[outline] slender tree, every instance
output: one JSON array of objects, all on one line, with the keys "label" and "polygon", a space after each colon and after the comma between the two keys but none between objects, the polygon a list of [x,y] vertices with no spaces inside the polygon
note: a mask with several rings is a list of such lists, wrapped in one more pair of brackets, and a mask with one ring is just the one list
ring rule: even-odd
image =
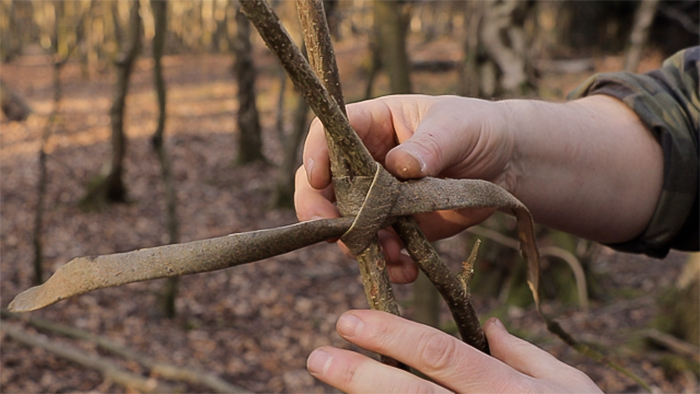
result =
[{"label": "slender tree", "polygon": [[460,94],[490,98],[500,96],[520,95],[536,87],[532,82],[534,71],[527,53],[528,44],[530,37],[524,26],[530,13],[534,9],[531,1],[507,0],[500,1],[492,0],[468,2],[465,9],[467,21],[469,21],[465,43],[465,53],[460,82]]},{"label": "slender tree", "polygon": [[[177,198],[172,169],[171,160],[164,139],[166,116],[166,104],[167,100],[165,80],[163,75],[162,58],[167,30],[167,1],[150,0],[151,8],[153,12],[155,33],[153,39],[152,51],[154,62],[154,86],[156,91],[158,104],[158,116],[157,127],[152,138],[152,142],[160,163],[162,176],[165,188],[166,210],[166,218],[169,244],[175,244],[179,242],[179,223],[177,215]],[[164,315],[169,318],[173,318],[176,314],[175,303],[179,281],[177,277],[167,278],[162,297],[162,306]]]},{"label": "slender tree", "polygon": [[[309,116],[310,108],[299,92],[294,92],[297,97],[297,105],[294,110],[292,122],[292,132],[288,135],[284,134],[283,130],[280,130],[280,140],[284,150],[283,159],[282,163],[278,171],[278,177],[275,191],[271,203],[272,207],[283,208],[289,208],[293,207],[294,182],[294,173],[300,164],[299,149],[309,126]],[[278,122],[278,128],[282,128],[282,122]]]},{"label": "slender tree", "polygon": [[634,23],[630,36],[630,41],[627,50],[625,61],[625,70],[629,72],[635,72],[641,59],[641,53],[648,39],[651,26],[659,4],[659,0],[646,0],[640,2],[639,7],[636,12]]},{"label": "slender tree", "polygon": [[238,147],[237,164],[244,164],[265,160],[262,151],[262,136],[256,100],[255,87],[256,73],[252,57],[252,46],[250,40],[250,23],[240,9],[236,11],[236,19],[237,32],[233,47],[235,55],[233,70],[238,86],[238,97],[239,107],[237,119],[239,143]]},{"label": "slender tree", "polygon": [[406,47],[406,37],[408,25],[408,15],[405,11],[403,4],[397,1],[375,0],[373,4],[376,37],[382,65],[389,78],[391,92],[396,94],[411,93],[410,68],[410,62]]},{"label": "slender tree", "polygon": [[127,191],[123,179],[125,154],[126,154],[127,141],[124,129],[124,120],[126,101],[131,73],[141,45],[141,18],[139,14],[139,1],[133,1],[130,10],[128,35],[123,49],[115,61],[117,73],[113,103],[109,111],[112,131],[111,138],[112,148],[111,157],[106,175],[97,179],[90,185],[81,205],[87,208],[99,206],[102,202],[114,203],[127,201]]}]

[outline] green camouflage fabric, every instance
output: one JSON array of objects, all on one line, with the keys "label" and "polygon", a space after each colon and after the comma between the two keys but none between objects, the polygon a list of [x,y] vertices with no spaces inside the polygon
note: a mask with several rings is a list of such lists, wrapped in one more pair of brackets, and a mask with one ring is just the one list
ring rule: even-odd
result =
[{"label": "green camouflage fabric", "polygon": [[646,254],[658,258],[666,257],[670,249],[693,251],[699,250],[700,229],[698,204],[700,164],[698,141],[700,109],[699,89],[700,81],[700,46],[680,51],[665,61],[659,69],[643,74],[635,74],[624,72],[606,73],[595,75],[578,87],[569,95],[570,99],[597,94],[604,94],[620,99],[636,113],[661,145],[664,157],[664,174],[663,189],[658,205],[650,223],[641,235],[630,241],[609,246],[621,251]]}]

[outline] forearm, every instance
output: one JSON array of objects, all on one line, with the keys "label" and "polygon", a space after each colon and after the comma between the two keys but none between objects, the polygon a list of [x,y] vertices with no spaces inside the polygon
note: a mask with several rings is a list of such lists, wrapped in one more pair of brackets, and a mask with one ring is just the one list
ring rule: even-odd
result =
[{"label": "forearm", "polygon": [[512,159],[507,170],[514,181],[511,191],[531,209],[536,221],[586,238],[608,243],[626,241],[640,234],[649,222],[655,209],[662,189],[663,173],[663,161],[661,148],[650,133],[628,107],[616,99],[601,94],[566,103],[550,103],[527,100],[510,100],[499,102],[505,109],[508,128],[516,142]]}]

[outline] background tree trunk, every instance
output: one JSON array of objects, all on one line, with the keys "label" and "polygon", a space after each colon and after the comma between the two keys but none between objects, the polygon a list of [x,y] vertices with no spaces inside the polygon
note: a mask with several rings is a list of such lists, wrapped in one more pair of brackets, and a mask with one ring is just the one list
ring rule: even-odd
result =
[{"label": "background tree trunk", "polygon": [[0,79],[0,107],[4,116],[11,121],[22,121],[26,120],[32,111],[30,107],[26,104],[25,100],[14,92]]},{"label": "background tree trunk", "polygon": [[478,59],[480,55],[480,47],[479,32],[481,21],[483,17],[483,9],[484,1],[472,1],[463,2],[466,25],[466,33],[463,45],[464,53],[459,72],[458,91],[459,95],[467,97],[479,97],[481,92]]},{"label": "background tree trunk", "polygon": [[17,31],[16,5],[16,1],[12,1],[8,4],[4,1],[0,5],[0,32],[0,60],[4,62],[10,62],[19,52],[19,38],[15,32]]},{"label": "background tree trunk", "polygon": [[535,88],[535,84],[529,82],[534,71],[530,63],[527,52],[529,37],[524,25],[532,6],[532,1],[507,0],[503,1],[489,0],[483,4],[484,10],[479,36],[488,60],[480,65],[481,96],[486,97],[522,95]]},{"label": "background tree trunk", "polygon": [[645,0],[640,2],[639,7],[636,13],[633,27],[630,36],[630,40],[625,59],[625,70],[629,72],[636,72],[638,66],[641,59],[642,51],[646,45],[650,29],[659,4],[659,0]]},{"label": "background tree trunk", "polygon": [[656,320],[656,325],[660,330],[697,346],[700,345],[700,253],[693,253],[688,255],[686,265],[675,286],[667,291],[660,301],[660,313]]},{"label": "background tree trunk", "polygon": [[94,208],[105,202],[110,203],[127,202],[127,191],[123,181],[124,164],[127,142],[124,130],[124,123],[125,107],[131,73],[140,48],[141,40],[141,18],[139,14],[139,1],[131,2],[129,29],[127,45],[116,60],[115,64],[117,71],[117,81],[115,85],[115,94],[112,106],[109,112],[112,130],[111,140],[112,144],[112,152],[107,175],[103,178],[99,179],[89,186],[88,191],[80,204],[85,208]]},{"label": "background tree trunk", "polygon": [[65,61],[58,60],[54,63],[53,74],[53,83],[54,87],[53,108],[42,133],[38,157],[39,169],[39,174],[37,182],[37,198],[34,221],[33,237],[34,255],[33,263],[34,273],[33,283],[36,285],[43,283],[43,245],[42,238],[43,228],[44,208],[46,196],[48,178],[46,164],[47,155],[46,150],[46,146],[51,135],[52,129],[58,120],[61,99],[62,95],[60,79],[60,74]]},{"label": "background tree trunk", "polygon": [[280,130],[281,141],[284,148],[284,158],[278,172],[278,179],[271,205],[278,208],[293,208],[294,185],[295,173],[300,164],[299,155],[299,149],[308,130],[309,124],[309,106],[300,94],[297,93],[297,105],[294,112],[292,123],[293,128],[290,135],[285,136],[283,130]]},{"label": "background tree trunk", "polygon": [[410,68],[410,63],[406,47],[406,37],[408,25],[407,14],[401,2],[393,1],[375,0],[373,4],[375,27],[375,32],[381,56],[382,66],[389,78],[391,92],[395,94],[411,93]]},{"label": "background tree trunk", "polygon": [[[167,30],[167,1],[151,0],[150,4],[153,12],[154,22],[153,54],[154,62],[154,82],[158,103],[158,119],[157,128],[152,139],[153,145],[161,165],[163,182],[165,188],[166,210],[166,217],[168,236],[168,243],[173,244],[180,242],[179,225],[177,214],[177,198],[173,175],[171,162],[164,139],[166,115],[166,89],[162,65],[162,58]],[[178,277],[167,278],[162,297],[162,309],[165,316],[172,319],[176,314],[175,303],[179,281]]]},{"label": "background tree trunk", "polygon": [[237,121],[239,136],[238,156],[236,160],[237,164],[245,164],[257,161],[263,161],[261,129],[256,101],[255,87],[256,73],[252,57],[252,46],[250,40],[250,23],[241,11],[237,9],[236,16],[237,35],[233,47],[235,55],[235,60],[233,68],[238,87],[238,97],[239,107]]}]

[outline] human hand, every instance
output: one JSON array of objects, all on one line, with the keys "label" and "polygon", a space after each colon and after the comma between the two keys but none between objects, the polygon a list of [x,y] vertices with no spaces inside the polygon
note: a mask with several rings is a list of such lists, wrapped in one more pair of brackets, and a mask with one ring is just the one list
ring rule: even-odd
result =
[{"label": "human hand", "polygon": [[364,310],[357,310],[344,313],[337,322],[337,330],[344,339],[365,349],[392,357],[424,373],[432,382],[398,369],[391,367],[352,351],[323,346],[313,351],[307,361],[307,368],[314,377],[345,392],[352,393],[375,392],[379,393],[436,392],[482,393],[486,392],[513,393],[584,393],[601,391],[584,373],[558,360],[543,350],[508,333],[500,321],[494,318],[487,321],[483,327],[489,343],[491,355],[487,355],[443,332],[384,312]]},{"label": "human hand", "polygon": [[[453,96],[402,95],[385,97],[349,105],[347,109],[350,122],[374,158],[398,179],[413,179],[428,176],[486,179],[510,189],[508,171],[513,145],[501,108],[492,102]],[[304,148],[303,165],[296,173],[295,207],[300,220],[339,217],[338,210],[333,204],[329,155],[322,125],[316,119],[312,124]],[[448,237],[482,221],[492,213],[491,209],[464,209],[455,211],[443,211],[414,215],[428,239],[433,240]],[[392,231],[382,231],[379,235],[389,267],[389,274],[393,282],[406,283],[415,280],[417,269],[408,256],[401,253],[401,243]]]}]

